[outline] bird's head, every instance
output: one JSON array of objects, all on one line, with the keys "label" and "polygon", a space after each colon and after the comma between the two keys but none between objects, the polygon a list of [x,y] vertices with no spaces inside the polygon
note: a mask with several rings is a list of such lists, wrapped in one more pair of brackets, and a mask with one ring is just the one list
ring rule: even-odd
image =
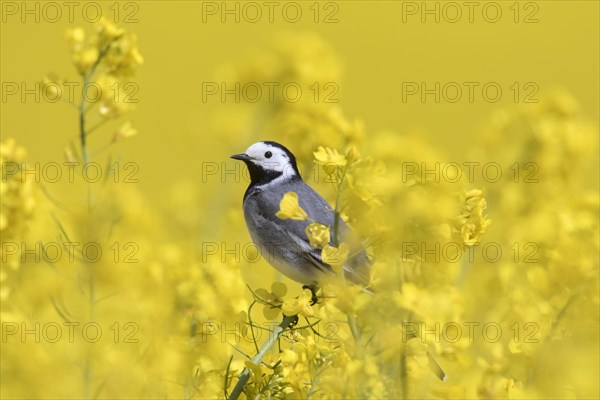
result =
[{"label": "bird's head", "polygon": [[249,170],[252,183],[258,183],[266,180],[267,181],[283,176],[284,178],[293,177],[301,177],[298,170],[295,156],[285,147],[278,143],[270,141],[262,141],[252,144],[244,153],[231,156],[232,158],[244,161]]}]

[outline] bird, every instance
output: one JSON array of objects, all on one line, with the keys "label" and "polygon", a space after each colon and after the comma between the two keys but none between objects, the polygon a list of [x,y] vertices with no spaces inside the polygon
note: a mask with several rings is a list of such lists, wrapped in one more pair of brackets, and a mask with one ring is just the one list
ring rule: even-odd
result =
[{"label": "bird", "polygon": [[[361,287],[366,292],[374,294],[373,290],[368,287],[371,261],[362,245],[354,233],[322,196],[305,183],[300,174],[295,155],[284,146],[274,141],[260,141],[251,145],[244,153],[232,155],[231,158],[243,161],[247,166],[250,176],[250,183],[244,194],[243,201],[244,218],[251,237],[263,257],[276,269],[289,278],[300,283],[312,292],[312,304],[316,303],[316,289],[334,275],[333,268],[322,260],[321,250],[312,246],[306,234],[306,228],[313,220],[330,227],[332,232],[336,217],[340,240],[349,244],[350,248],[349,255],[343,268],[345,277],[352,283]],[[307,218],[303,220],[281,219],[276,215],[280,208],[280,203],[287,192],[293,192],[297,194],[300,207],[306,212]],[[447,376],[429,351],[427,353],[430,368],[440,380],[445,381]],[[330,237],[329,246],[338,246]]]},{"label": "bird", "polygon": [[[335,218],[338,218],[337,228],[340,242],[348,243],[350,247],[349,256],[343,268],[345,278],[352,283],[367,289],[371,262],[364,248],[354,233],[322,196],[305,183],[300,174],[294,154],[284,146],[274,141],[260,141],[251,145],[244,153],[232,155],[231,158],[243,161],[247,167],[250,175],[250,183],[243,197],[243,209],[245,221],[251,237],[263,257],[276,269],[289,278],[314,291],[330,277],[335,275],[332,267],[322,260],[321,249],[311,246],[305,228],[314,221],[327,225],[333,233]],[[303,220],[282,219],[276,216],[282,199],[287,192],[293,192],[297,194],[300,207],[307,213],[307,219]],[[329,246],[337,246],[332,237]]]}]

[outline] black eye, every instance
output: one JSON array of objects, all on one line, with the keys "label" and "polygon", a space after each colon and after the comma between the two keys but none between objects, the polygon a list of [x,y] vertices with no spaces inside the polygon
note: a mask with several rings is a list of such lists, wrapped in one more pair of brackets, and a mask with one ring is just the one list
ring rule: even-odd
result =
[{"label": "black eye", "polygon": [[272,153],[271,151],[267,151],[264,155],[266,158],[270,158],[272,157]]}]

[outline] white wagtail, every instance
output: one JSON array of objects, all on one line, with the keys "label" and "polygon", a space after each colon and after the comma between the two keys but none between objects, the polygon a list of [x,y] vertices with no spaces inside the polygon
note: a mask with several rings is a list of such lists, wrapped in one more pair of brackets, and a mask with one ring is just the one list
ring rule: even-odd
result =
[{"label": "white wagtail", "polygon": [[[283,145],[270,141],[262,141],[251,145],[244,153],[231,156],[232,158],[244,161],[249,170],[251,182],[244,195],[243,208],[247,227],[254,242],[270,264],[289,278],[301,283],[313,293],[313,303],[316,302],[315,290],[317,286],[334,273],[332,268],[322,260],[320,249],[311,246],[305,231],[311,220],[329,226],[333,232],[335,215],[334,210],[324,199],[302,180],[297,165],[295,156]],[[350,245],[350,256],[343,267],[345,276],[353,283],[365,287],[369,284],[370,261],[362,245],[356,241],[352,231],[340,218],[338,222],[340,242],[348,241]],[[300,207],[306,212],[308,218],[302,221],[278,218],[276,214],[279,210],[280,202],[287,192],[293,192],[297,194]],[[446,374],[428,351],[429,367],[442,380],[446,381]],[[329,245],[335,245],[331,239]]]},{"label": "white wagtail", "polygon": [[[295,156],[283,145],[270,141],[262,141],[251,145],[244,153],[231,156],[232,158],[244,161],[249,171],[251,182],[245,193],[243,200],[243,208],[245,219],[250,235],[263,256],[272,266],[291,279],[301,283],[312,290],[329,276],[333,275],[333,269],[322,260],[320,249],[311,246],[305,230],[312,220],[328,226],[333,237],[334,221],[334,211],[324,199],[302,180],[297,165]],[[370,261],[363,247],[355,238],[349,227],[338,217],[339,242],[346,242],[351,246],[348,258],[344,266],[345,277],[351,282],[364,287],[368,286]],[[297,194],[300,207],[307,213],[308,218],[302,221],[278,218],[276,214],[279,210],[281,200],[287,192],[293,192]],[[332,237],[329,245],[334,245]]]}]

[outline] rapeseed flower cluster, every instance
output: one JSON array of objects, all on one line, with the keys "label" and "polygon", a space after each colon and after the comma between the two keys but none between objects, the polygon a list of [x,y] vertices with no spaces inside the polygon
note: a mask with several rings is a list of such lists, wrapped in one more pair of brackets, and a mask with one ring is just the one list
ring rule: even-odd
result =
[{"label": "rapeseed flower cluster", "polygon": [[[392,131],[370,132],[359,119],[349,119],[338,104],[314,100],[312,89],[341,81],[341,64],[331,47],[315,35],[294,35],[277,38],[271,48],[258,50],[251,58],[216,72],[232,82],[296,82],[306,95],[293,103],[280,93],[272,100],[225,104],[212,123],[217,138],[211,147],[233,155],[241,142],[252,143],[269,134],[294,152],[305,180],[327,199],[337,214],[348,223],[371,257],[369,292],[346,282],[342,266],[353,246],[337,237],[337,228],[311,220],[305,235],[338,276],[315,292],[286,279],[264,264],[257,249],[240,245],[249,242],[240,205],[242,190],[238,182],[201,183],[180,178],[167,193],[164,208],[151,203],[137,189],[108,179],[101,183],[77,182],[70,188],[42,187],[4,174],[6,161],[25,162],[25,153],[13,140],[1,143],[3,175],[0,220],[3,257],[8,244],[21,243],[29,249],[54,243],[74,257],[36,259],[19,251],[2,263],[2,392],[8,398],[226,398],[271,399],[504,398],[593,397],[597,395],[599,206],[598,190],[585,179],[597,152],[597,132],[571,97],[560,93],[528,107],[498,110],[478,143],[468,150],[474,159],[514,167],[498,181],[468,181],[464,176],[445,179],[421,171],[434,164],[449,165],[453,159],[423,138]],[[103,20],[92,37],[77,27],[66,34],[81,79],[110,85],[133,73],[142,60],[133,35]],[[94,157],[84,139],[93,123],[74,135],[79,146],[69,146],[67,160],[89,162]],[[306,220],[296,192],[282,197],[277,217]],[[113,118],[130,111],[105,98],[97,110],[100,118]],[[117,130],[110,143],[132,136],[136,129],[128,123]],[[91,247],[103,249],[101,258],[86,251]],[[442,382],[439,365],[448,377]]]},{"label": "rapeseed flower cluster", "polygon": [[[13,138],[0,143],[0,159],[2,178],[0,185],[0,232],[2,236],[2,242],[11,244],[0,248],[0,256],[2,260],[0,267],[0,298],[3,303],[7,301],[14,286],[12,275],[17,273],[21,263],[17,250],[18,244],[23,241],[27,233],[28,222],[32,219],[36,203],[36,189],[32,181],[25,181],[21,180],[22,170],[28,168],[25,159],[26,153],[24,148],[16,144]],[[3,314],[9,312],[10,307],[1,309]]]}]

